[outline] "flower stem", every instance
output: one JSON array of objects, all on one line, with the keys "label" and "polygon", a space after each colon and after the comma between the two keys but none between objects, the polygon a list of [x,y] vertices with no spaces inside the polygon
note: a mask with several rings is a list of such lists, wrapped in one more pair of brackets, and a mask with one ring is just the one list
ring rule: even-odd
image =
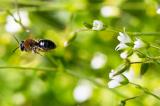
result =
[{"label": "flower stem", "polygon": [[135,86],[137,88],[141,90],[145,93],[154,97],[159,100],[160,100],[160,97],[151,92],[146,88],[145,88],[140,85],[130,82],[129,81],[130,84]]},{"label": "flower stem", "polygon": [[160,50],[160,47],[156,46],[157,45],[150,44],[150,46],[156,49]]},{"label": "flower stem", "polygon": [[127,101],[134,99],[140,96],[135,96],[133,97],[127,98],[123,100],[122,99],[119,105],[120,106],[125,106]]},{"label": "flower stem", "polygon": [[133,97],[127,98],[121,101],[127,102],[126,101],[134,99],[140,96],[135,96]]},{"label": "flower stem", "polygon": [[160,35],[160,32],[125,32],[131,35],[139,35],[137,36],[144,35]]},{"label": "flower stem", "polygon": [[[139,36],[146,35],[152,35],[150,36],[156,35],[160,35],[160,32],[126,32],[128,31],[124,32],[130,35],[134,35],[135,37],[135,35]],[[106,32],[107,31],[118,33],[121,31],[119,30],[115,30],[115,27],[114,29],[110,28],[106,28]]]}]

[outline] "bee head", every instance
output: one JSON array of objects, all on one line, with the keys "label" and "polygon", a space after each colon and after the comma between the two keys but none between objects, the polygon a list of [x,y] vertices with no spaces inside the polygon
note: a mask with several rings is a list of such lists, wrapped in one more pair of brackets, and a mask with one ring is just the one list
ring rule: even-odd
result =
[{"label": "bee head", "polygon": [[25,47],[24,46],[24,41],[21,41],[20,46],[19,46],[21,51],[24,51]]}]

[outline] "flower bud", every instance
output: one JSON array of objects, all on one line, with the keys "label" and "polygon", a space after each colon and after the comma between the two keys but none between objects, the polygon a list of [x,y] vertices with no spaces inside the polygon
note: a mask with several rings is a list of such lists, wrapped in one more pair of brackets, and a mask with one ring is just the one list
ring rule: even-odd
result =
[{"label": "flower bud", "polygon": [[94,30],[99,31],[104,29],[104,27],[103,22],[98,20],[94,20],[93,23],[92,30]]},{"label": "flower bud", "polygon": [[69,37],[67,41],[64,42],[64,47],[66,47],[70,44],[75,40],[77,36],[77,32],[72,32]]},{"label": "flower bud", "polygon": [[137,49],[150,47],[148,46],[150,45],[140,39],[136,38],[136,41],[134,43],[134,47],[132,48]]},{"label": "flower bud", "polygon": [[110,88],[114,88],[119,86],[128,84],[129,82],[127,78],[122,74],[116,76],[114,76],[111,81],[108,82],[108,87]]},{"label": "flower bud", "polygon": [[129,62],[125,62],[127,63],[122,64],[118,67],[116,72],[115,72],[113,76],[115,76],[121,74],[125,71],[130,67],[130,63]]}]

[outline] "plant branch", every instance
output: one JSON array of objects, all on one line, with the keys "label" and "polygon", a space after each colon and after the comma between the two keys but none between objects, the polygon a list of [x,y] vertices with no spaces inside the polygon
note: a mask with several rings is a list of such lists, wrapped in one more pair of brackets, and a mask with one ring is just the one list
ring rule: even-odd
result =
[{"label": "plant branch", "polygon": [[123,100],[122,99],[119,106],[125,106],[127,101],[134,99],[140,96],[135,96],[133,97],[127,98]]},{"label": "plant branch", "polygon": [[140,85],[130,82],[129,81],[130,84],[135,86],[137,88],[141,90],[145,93],[154,97],[159,100],[160,100],[160,97],[151,92],[146,88],[145,88]]}]

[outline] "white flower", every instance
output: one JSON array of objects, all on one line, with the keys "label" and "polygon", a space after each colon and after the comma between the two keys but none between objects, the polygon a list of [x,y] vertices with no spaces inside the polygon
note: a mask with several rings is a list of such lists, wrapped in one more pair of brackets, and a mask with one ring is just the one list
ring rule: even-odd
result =
[{"label": "white flower", "polygon": [[115,50],[119,51],[117,50],[123,50],[127,48],[129,48],[129,46],[125,43],[131,43],[131,40],[129,36],[125,33],[119,32],[119,36],[116,38],[118,39],[120,43],[116,46]]},{"label": "white flower", "polygon": [[117,38],[120,42],[121,43],[130,43],[131,41],[130,37],[125,33],[119,32],[119,36]]},{"label": "white flower", "polygon": [[109,79],[111,79],[108,83],[108,87],[110,88],[114,88],[119,86],[122,85],[127,84],[129,82],[127,78],[122,74],[121,74],[114,76],[116,72],[117,71],[111,70],[111,72],[109,74]]},{"label": "white flower", "polygon": [[98,20],[94,20],[93,23],[92,31],[93,30],[97,30],[98,31],[103,29],[104,27],[103,22]]},{"label": "white flower", "polygon": [[117,75],[113,77],[112,77],[111,81],[108,82],[108,87],[110,88],[114,88],[128,83],[128,79],[122,74],[118,75]]},{"label": "white flower", "polygon": [[100,11],[101,11],[101,15],[104,17],[116,17],[120,15],[120,9],[118,7],[114,6],[103,6]]},{"label": "white flower", "polygon": [[80,103],[82,103],[89,99],[92,95],[93,91],[93,88],[90,82],[86,80],[80,80],[78,84],[75,88],[73,92],[73,96],[76,101]]},{"label": "white flower", "polygon": [[[128,56],[131,55],[132,51],[129,50],[130,49],[130,45],[132,45],[132,41],[131,38],[126,33],[119,32],[119,34],[117,38],[119,40],[120,43],[116,46],[115,50],[119,51],[119,50],[124,50],[121,52],[120,56],[122,59],[126,59]],[[130,44],[130,45],[129,44]]]},{"label": "white flower", "polygon": [[122,59],[126,59],[127,58],[129,54],[128,51],[125,51],[121,53],[120,56]]},{"label": "white flower", "polygon": [[107,56],[104,54],[100,52],[96,52],[94,56],[91,61],[91,67],[94,69],[99,69],[105,66],[105,65],[107,61]]},{"label": "white flower", "polygon": [[117,87],[121,85],[118,81],[114,80],[112,80],[108,82],[108,86],[109,88],[113,88]]},{"label": "white flower", "polygon": [[136,49],[143,48],[148,46],[145,42],[140,39],[136,38],[136,41],[134,43],[134,47],[132,48]]},{"label": "white flower", "polygon": [[113,68],[109,74],[109,78],[112,79],[114,74],[115,74],[115,70],[114,72]]},{"label": "white flower", "polygon": [[158,7],[156,11],[157,14],[160,14],[160,8]]},{"label": "white flower", "polygon": [[116,51],[125,49],[129,47],[129,45],[128,47],[125,43],[121,43],[117,45],[115,49]]}]

